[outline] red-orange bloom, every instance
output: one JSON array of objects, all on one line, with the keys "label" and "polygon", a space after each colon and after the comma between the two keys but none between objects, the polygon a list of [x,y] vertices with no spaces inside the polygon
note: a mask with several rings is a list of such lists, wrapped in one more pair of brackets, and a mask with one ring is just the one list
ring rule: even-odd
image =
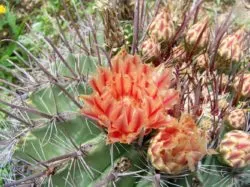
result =
[{"label": "red-orange bloom", "polygon": [[207,149],[206,134],[200,129],[196,125],[192,117],[188,115],[182,115],[180,121],[174,120],[167,127],[160,130],[156,136],[152,138],[148,151],[148,155],[150,159],[153,166],[157,169],[163,172],[170,174],[177,174],[181,173],[184,169],[189,169],[193,171],[198,163],[203,157],[207,153]]},{"label": "red-orange bloom", "polygon": [[179,95],[177,91],[169,88],[172,77],[171,78],[172,72],[164,67],[163,65],[156,68],[146,64],[143,64],[138,56],[129,55],[125,50],[123,50],[111,60],[112,69],[100,67],[96,76],[90,80],[90,84],[93,89],[93,93],[90,95],[84,95],[79,97],[85,102],[85,105],[81,111],[82,114],[98,121],[100,126],[107,128],[109,143],[119,142],[124,143],[130,143],[136,139],[142,131],[148,132],[152,129],[156,129],[167,125],[172,118],[166,114],[167,110],[172,108],[172,106],[178,102]]}]

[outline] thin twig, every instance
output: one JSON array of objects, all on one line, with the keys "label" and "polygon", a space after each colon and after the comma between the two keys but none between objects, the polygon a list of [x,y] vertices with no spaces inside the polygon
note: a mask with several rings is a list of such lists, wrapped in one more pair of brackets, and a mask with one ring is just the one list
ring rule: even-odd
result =
[{"label": "thin twig", "polygon": [[232,9],[230,12],[223,23],[221,25],[216,31],[215,36],[214,42],[212,44],[209,51],[211,55],[210,62],[210,72],[214,72],[213,71],[215,67],[215,63],[217,52],[221,42],[219,42],[223,39],[222,38],[230,25],[230,18],[232,14]]},{"label": "thin twig", "polygon": [[2,65],[0,65],[0,69],[2,69],[2,70],[7,72],[13,75],[13,77],[14,77],[21,81],[22,82],[26,82],[24,80],[26,79],[23,77],[21,77],[21,75],[10,69]]},{"label": "thin twig", "polygon": [[89,25],[91,29],[92,33],[95,46],[96,53],[98,58],[98,63],[101,67],[102,63],[100,53],[98,45],[97,36],[96,31],[93,24],[92,19],[90,16],[88,16],[90,21],[90,24]]},{"label": "thin twig", "polygon": [[37,173],[35,174],[24,178],[10,183],[4,185],[4,187],[11,187],[20,185],[24,184],[28,184],[26,185],[30,184],[30,182],[28,183],[28,181],[34,182],[35,184],[35,179],[38,179],[45,176],[49,177],[50,175],[54,175],[55,172],[57,168],[56,167],[52,168],[52,167],[50,168],[45,170],[39,173]]},{"label": "thin twig", "polygon": [[137,50],[138,44],[139,34],[139,30],[140,14],[140,0],[137,0],[136,3],[135,9],[134,20],[133,29],[134,27],[133,35],[132,50],[132,54],[135,54]]}]

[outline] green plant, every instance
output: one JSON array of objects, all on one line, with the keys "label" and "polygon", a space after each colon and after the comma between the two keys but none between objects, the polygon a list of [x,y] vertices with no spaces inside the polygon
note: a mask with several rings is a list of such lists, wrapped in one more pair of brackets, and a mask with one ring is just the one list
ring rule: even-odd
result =
[{"label": "green plant", "polygon": [[[4,40],[9,39],[17,40],[20,35],[23,31],[23,24],[17,24],[17,20],[15,14],[11,11],[9,9],[7,5],[6,9],[7,9],[5,14],[1,15],[0,16],[0,43],[0,53],[2,54],[0,58],[0,65],[5,67],[7,68],[14,67],[7,61],[9,60],[16,61],[17,57],[14,55],[14,51],[19,52],[20,52],[18,49],[16,44],[6,41]],[[13,77],[10,73],[1,70],[0,74],[0,78],[12,81]]]},{"label": "green plant", "polygon": [[[9,170],[8,166],[4,167],[6,168],[1,168],[0,171],[0,176],[3,177],[8,178],[8,175],[10,171]],[[0,186],[3,186],[4,182],[2,181],[4,180],[0,178]]]},{"label": "green plant", "polygon": [[[139,40],[143,41],[157,36],[160,42],[159,53],[146,64],[136,55],[129,55],[124,48],[113,58],[104,48],[102,26],[98,25],[102,20],[97,14],[88,15],[78,22],[79,28],[74,27],[66,36],[61,30],[62,37],[57,47],[48,37],[43,38],[51,49],[43,56],[36,57],[20,43],[18,43],[34,62],[26,69],[19,70],[19,74],[22,78],[21,87],[13,84],[18,94],[13,102],[0,99],[0,103],[12,109],[0,108],[2,112],[9,116],[5,122],[12,124],[10,128],[16,127],[7,134],[1,131],[1,143],[4,145],[0,156],[12,155],[3,160],[2,165],[6,165],[11,160],[19,160],[13,169],[13,181],[6,179],[4,186],[31,185],[68,186],[117,186],[121,187],[162,186],[195,186],[214,187],[245,186],[249,185],[249,165],[239,168],[224,162],[220,158],[224,153],[219,148],[220,142],[226,137],[229,129],[225,128],[223,122],[227,107],[235,108],[245,98],[241,96],[241,90],[231,91],[236,77],[243,74],[246,68],[242,59],[229,59],[229,64],[236,60],[239,68],[224,72],[217,66],[217,52],[223,37],[229,26],[228,17],[215,33],[214,40],[206,38],[202,40],[203,32],[209,24],[205,24],[196,37],[197,41],[193,41],[191,50],[186,47],[184,41],[186,28],[200,18],[198,12],[201,5],[199,0],[187,14],[180,28],[172,22],[170,5],[163,30],[168,33],[158,33],[152,26],[140,29],[140,20],[146,20],[152,18],[154,24],[161,29],[161,24],[157,22],[157,16],[150,14],[145,14],[145,19],[139,16],[138,9],[134,13],[133,34],[132,43],[127,47],[132,49],[132,53],[138,52]],[[199,68],[195,59],[200,55],[206,55],[205,62],[205,68]],[[203,50],[196,50],[200,40],[207,41]],[[189,113],[189,118],[184,122],[178,120],[183,113]],[[226,99],[226,107],[220,107],[218,102],[222,99]],[[181,53],[174,54],[176,45],[181,47]],[[170,163],[175,163],[179,167],[169,170]],[[226,73],[227,83],[223,82],[221,73]],[[208,119],[202,126],[203,130],[199,128],[199,123],[204,119]],[[19,172],[22,167],[26,168],[20,177]],[[245,155],[248,159],[250,152],[246,149]],[[244,132],[245,136],[249,136],[248,132]],[[176,60],[180,55],[182,60]],[[246,128],[250,128],[247,121]],[[146,28],[151,28],[148,33]]]}]

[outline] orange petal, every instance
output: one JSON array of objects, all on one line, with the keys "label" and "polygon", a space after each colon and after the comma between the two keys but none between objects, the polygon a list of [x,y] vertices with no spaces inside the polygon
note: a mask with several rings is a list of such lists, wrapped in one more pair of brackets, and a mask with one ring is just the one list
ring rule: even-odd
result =
[{"label": "orange petal", "polygon": [[144,99],[145,105],[145,111],[147,115],[148,119],[152,118],[163,109],[162,102],[158,99],[153,100],[153,98],[147,97]]},{"label": "orange petal", "polygon": [[152,71],[152,67],[150,67],[150,66],[146,64],[142,64],[141,69],[142,73],[148,75],[150,75]]},{"label": "orange petal", "polygon": [[142,64],[142,63],[139,56],[137,55],[134,56],[130,55],[131,58],[128,60],[132,61],[130,62],[137,66],[138,64]]},{"label": "orange petal", "polygon": [[89,83],[93,89],[97,92],[98,92],[99,95],[101,95],[103,87],[102,83],[98,80],[95,78],[94,78],[90,80]]},{"label": "orange petal", "polygon": [[101,114],[105,114],[104,107],[103,108],[103,103],[100,97],[96,96],[97,97],[93,97],[94,105],[93,107],[96,112],[96,113]]},{"label": "orange petal", "polygon": [[129,132],[128,129],[129,125],[128,127],[128,123],[126,115],[126,111],[124,110],[123,110],[121,115],[120,116],[114,123],[111,128],[115,128],[113,129],[117,130],[121,132],[121,134],[125,134]]},{"label": "orange petal", "polygon": [[150,96],[154,98],[156,98],[158,93],[158,89],[159,90],[154,84],[147,83],[146,85],[147,85],[145,89],[146,93]]},{"label": "orange petal", "polygon": [[122,68],[118,67],[121,65],[119,65],[119,61],[120,60],[116,59],[112,61],[112,71],[116,73],[120,73],[120,69]]},{"label": "orange petal", "polygon": [[123,105],[117,103],[115,106],[114,110],[111,111],[110,116],[111,121],[116,121],[122,113],[123,107]]},{"label": "orange petal", "polygon": [[164,94],[166,95],[163,102],[165,107],[167,108],[165,109],[170,109],[171,107],[179,102],[179,92],[176,90],[170,89]]},{"label": "orange petal", "polygon": [[153,73],[153,79],[159,89],[163,88],[167,88],[169,87],[172,76],[170,69],[166,69],[164,66],[164,64],[161,64],[161,65],[157,67]]},{"label": "orange petal", "polygon": [[112,112],[113,111],[115,106],[114,99],[111,97],[107,98],[106,97],[104,101],[103,99],[103,104],[102,104],[104,112],[107,117],[110,117]]},{"label": "orange petal", "polygon": [[114,87],[115,85],[116,92],[119,96],[123,96],[128,94],[130,92],[132,84],[131,80],[129,76],[122,74],[120,74],[115,77],[115,82]]},{"label": "orange petal", "polygon": [[106,68],[100,67],[98,71],[99,71],[99,79],[101,83],[101,87],[102,85],[103,87],[107,85],[107,84],[111,79],[112,75],[108,69]]},{"label": "orange petal", "polygon": [[120,142],[122,136],[121,132],[117,131],[112,131],[114,132],[108,131],[108,143],[113,143]]},{"label": "orange petal", "polygon": [[135,110],[134,109],[133,117],[131,123],[129,124],[129,128],[132,132],[136,132],[136,134],[139,134],[144,124],[144,111],[139,109]]}]

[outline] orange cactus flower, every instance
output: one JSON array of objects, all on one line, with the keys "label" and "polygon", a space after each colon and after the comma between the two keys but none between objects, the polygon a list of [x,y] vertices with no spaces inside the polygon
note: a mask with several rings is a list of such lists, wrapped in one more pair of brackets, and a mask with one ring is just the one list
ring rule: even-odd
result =
[{"label": "orange cactus flower", "polygon": [[156,68],[142,63],[139,57],[127,54],[126,50],[122,49],[111,61],[112,67],[111,69],[103,67],[99,68],[96,76],[90,80],[90,84],[93,89],[93,93],[90,95],[84,95],[79,97],[84,101],[85,105],[81,111],[82,114],[91,118],[97,121],[99,125],[107,129],[108,143],[112,143],[119,142],[128,144],[135,140],[143,132],[150,132],[151,129],[156,129],[167,126],[172,119],[167,113],[168,110],[172,108],[172,106],[178,102],[179,96],[177,91],[169,88],[172,77],[171,78],[172,73],[170,69],[166,69],[163,65]]},{"label": "orange cactus flower", "polygon": [[148,155],[151,161],[153,166],[157,169],[163,172],[170,174],[178,174],[187,169],[194,171],[195,167],[201,159],[205,156],[207,152],[207,148],[206,133],[197,127],[194,121],[191,116],[187,115],[182,115],[180,121],[174,120],[165,128],[161,129],[157,135],[151,139],[151,142],[148,151]]}]

